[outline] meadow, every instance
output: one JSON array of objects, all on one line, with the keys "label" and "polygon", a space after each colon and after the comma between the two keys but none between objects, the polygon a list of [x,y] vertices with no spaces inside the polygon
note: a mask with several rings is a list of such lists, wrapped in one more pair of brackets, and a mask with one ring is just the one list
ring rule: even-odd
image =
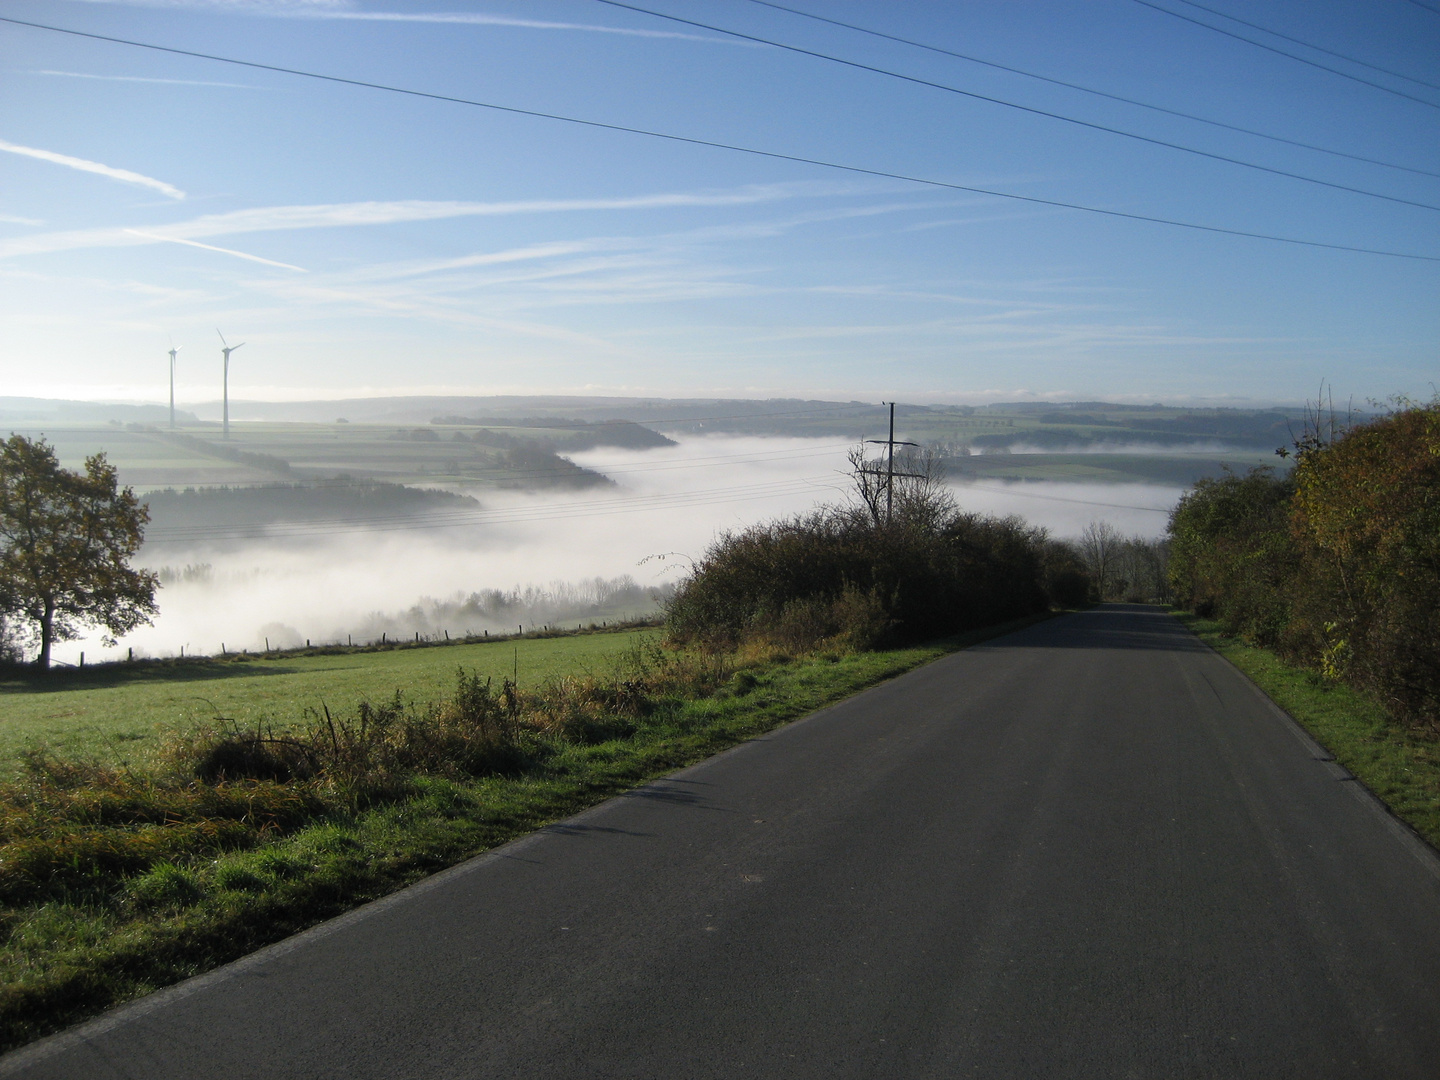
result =
[{"label": "meadow", "polygon": [[7,428],[32,438],[42,435],[55,447],[65,467],[77,468],[87,455],[104,451],[119,471],[121,482],[144,492],[168,488],[246,485],[352,478],[425,485],[447,484],[512,489],[572,488],[605,485],[605,478],[577,468],[556,455],[595,447],[609,437],[634,452],[636,441],[667,445],[663,436],[628,425],[538,427],[534,424],[490,427],[461,423],[404,425],[350,423],[339,418],[332,422],[234,422],[227,440],[216,423],[180,423],[173,432],[166,424],[52,422],[42,425],[22,421]]},{"label": "meadow", "polygon": [[361,700],[390,700],[398,690],[408,702],[439,700],[454,685],[457,669],[495,681],[516,678],[521,688],[568,676],[606,676],[651,632],[631,631],[542,638],[498,639],[484,643],[407,645],[378,651],[328,650],[114,664],[56,670],[43,677],[13,671],[0,679],[0,776],[13,776],[20,767],[20,752],[42,746],[65,758],[81,757],[106,764],[143,764],[168,732],[223,717],[250,728],[261,721],[281,729],[301,722],[305,708],[348,708]]}]

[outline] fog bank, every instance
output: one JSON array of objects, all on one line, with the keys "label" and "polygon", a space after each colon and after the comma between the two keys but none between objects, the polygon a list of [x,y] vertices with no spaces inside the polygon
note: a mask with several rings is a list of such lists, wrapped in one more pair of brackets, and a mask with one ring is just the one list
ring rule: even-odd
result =
[{"label": "fog bank", "polygon": [[[116,648],[101,648],[98,635],[56,647],[56,659],[73,664],[83,648],[88,662],[135,655],[159,656],[239,650],[326,642],[371,640],[381,633],[437,635],[470,631],[512,632],[520,624],[601,621],[650,611],[719,533],[846,498],[846,441],[733,437],[688,437],[677,446],[644,451],[601,448],[573,455],[576,462],[614,478],[616,488],[550,495],[471,489],[482,510],[365,529],[351,523],[286,535],[283,530],[239,544],[219,535],[145,547],[139,560],[150,568],[170,567],[155,624],[123,637]],[[1107,519],[1124,533],[1158,536],[1180,489],[1162,486],[980,481],[954,487],[965,510],[1021,516],[1060,535],[1077,535],[1090,520]]]}]

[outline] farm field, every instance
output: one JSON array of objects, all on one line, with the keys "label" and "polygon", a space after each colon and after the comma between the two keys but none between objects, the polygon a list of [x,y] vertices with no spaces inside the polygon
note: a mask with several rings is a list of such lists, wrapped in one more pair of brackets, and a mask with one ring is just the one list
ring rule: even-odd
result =
[{"label": "farm field", "polygon": [[[281,473],[210,452],[193,445],[180,445],[149,430],[115,424],[18,423],[4,425],[4,433],[18,433],[31,438],[43,437],[54,447],[63,467],[80,469],[86,457],[103,452],[119,471],[121,483],[143,491],[172,486],[248,485],[275,482],[283,478]],[[219,442],[219,431],[200,428],[196,433]]]},{"label": "farm field", "polygon": [[453,689],[457,668],[499,681],[517,672],[522,689],[562,675],[608,674],[625,653],[651,633],[634,630],[550,638],[501,639],[491,642],[322,655],[273,655],[241,660],[198,659],[171,663],[97,666],[82,670],[60,670],[41,680],[10,678],[0,684],[0,778],[15,772],[21,751],[43,744],[64,757],[84,756],[108,762],[145,760],[165,731],[222,716],[248,726],[264,721],[282,727],[300,721],[304,708],[325,705],[347,715],[360,700],[387,701],[399,690],[406,701],[424,703],[442,698]]},{"label": "farm field", "polygon": [[514,488],[587,487],[606,484],[607,480],[558,457],[549,447],[564,451],[567,442],[576,442],[582,432],[569,428],[363,425],[344,423],[258,423],[232,424],[230,440],[224,441],[218,424],[182,425],[175,431],[156,425],[29,423],[6,425],[6,430],[51,442],[65,468],[79,468],[87,455],[104,451],[118,471],[120,482],[144,492],[167,488],[268,484],[349,478],[404,483]]}]

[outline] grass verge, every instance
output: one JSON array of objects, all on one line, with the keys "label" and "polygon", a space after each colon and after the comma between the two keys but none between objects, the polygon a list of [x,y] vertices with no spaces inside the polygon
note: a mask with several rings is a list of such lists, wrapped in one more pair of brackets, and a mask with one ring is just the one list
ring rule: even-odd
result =
[{"label": "grass verge", "polygon": [[414,702],[435,700],[450,688],[458,666],[496,680],[514,676],[522,687],[532,687],[562,676],[606,673],[648,631],[628,629],[617,632],[544,635],[412,645],[409,641],[382,647],[336,648],[106,664],[38,673],[21,667],[0,672],[0,780],[18,772],[21,752],[42,744],[60,755],[144,767],[169,728],[186,727],[223,715],[247,726],[261,721],[281,724],[299,716],[298,704],[346,707],[360,700],[387,700],[399,689]]},{"label": "grass verge", "polygon": [[1173,612],[1205,642],[1242,671],[1404,821],[1436,848],[1440,848],[1440,741],[1427,733],[1398,724],[1375,697],[1286,662],[1273,652],[1224,633],[1219,623],[1180,611]]},{"label": "grass verge", "polygon": [[[12,1048],[153,990],[208,970],[442,869],[954,651],[1038,621],[1042,615],[913,648],[861,653],[668,660],[685,669],[657,670],[658,652],[636,658],[639,674],[609,682],[559,680],[517,699],[508,684],[496,695],[477,676],[463,677],[454,697],[418,713],[412,705],[366,706],[350,717],[313,716],[307,743],[288,727],[277,738],[236,726],[199,733],[176,745],[170,775],[33,757],[29,779],[0,787],[0,1048]],[[492,763],[471,769],[445,766],[444,739],[465,753]]]}]

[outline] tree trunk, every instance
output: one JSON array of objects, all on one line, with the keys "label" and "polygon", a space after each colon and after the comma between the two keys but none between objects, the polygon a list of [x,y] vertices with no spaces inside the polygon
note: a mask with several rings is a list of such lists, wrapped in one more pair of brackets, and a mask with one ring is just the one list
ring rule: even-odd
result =
[{"label": "tree trunk", "polygon": [[35,662],[36,666],[42,669],[48,669],[51,662],[51,649],[53,637],[53,620],[55,607],[53,599],[47,598],[45,602],[44,612],[40,621],[40,652]]}]

